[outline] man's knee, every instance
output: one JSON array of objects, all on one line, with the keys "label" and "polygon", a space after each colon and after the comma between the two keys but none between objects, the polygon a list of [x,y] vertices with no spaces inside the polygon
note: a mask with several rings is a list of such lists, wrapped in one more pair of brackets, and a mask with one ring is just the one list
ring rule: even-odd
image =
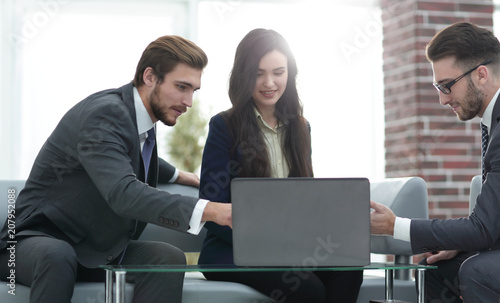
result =
[{"label": "man's knee", "polygon": [[465,283],[472,278],[476,280],[478,272],[477,263],[477,258],[473,257],[472,257],[463,262],[460,268],[458,273],[461,284]]},{"label": "man's knee", "polygon": [[476,284],[483,284],[487,285],[491,281],[488,281],[487,274],[492,265],[488,261],[478,257],[479,254],[464,261],[461,266],[459,271],[459,275],[460,287],[463,292],[464,289]]},{"label": "man's knee", "polygon": [[184,252],[178,248],[170,244],[164,242],[148,241],[135,241],[130,243],[128,248],[125,254],[124,263],[132,264],[139,262],[143,264],[186,264],[186,258]]},{"label": "man's knee", "polygon": [[178,248],[174,246],[167,243],[161,242],[155,242],[158,246],[156,249],[163,252],[162,253],[158,255],[159,259],[157,260],[158,264],[186,264],[186,257],[184,252]]},{"label": "man's knee", "polygon": [[64,241],[56,240],[52,240],[47,243],[49,245],[41,245],[36,248],[37,252],[37,259],[35,263],[35,270],[50,271],[64,271],[70,273],[76,274],[78,263],[76,254],[73,247],[68,243]]},{"label": "man's knee", "polygon": [[[16,282],[33,288],[45,281],[53,281],[51,285],[58,285],[58,291],[65,288],[66,283],[72,290],[72,284],[76,276],[77,262],[76,255],[73,248],[66,242],[48,237],[39,237],[35,236],[24,238],[18,241],[16,249]],[[40,292],[46,292],[45,287]]]}]

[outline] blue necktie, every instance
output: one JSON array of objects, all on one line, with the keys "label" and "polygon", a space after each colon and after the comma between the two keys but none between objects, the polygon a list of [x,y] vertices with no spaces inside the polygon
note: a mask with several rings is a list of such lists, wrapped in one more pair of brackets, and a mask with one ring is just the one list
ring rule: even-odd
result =
[{"label": "blue necktie", "polygon": [[482,123],[481,122],[482,138],[482,142],[481,146],[482,152],[482,162],[481,160],[482,166],[482,180],[483,184],[486,178],[486,175],[484,163],[484,159],[487,147],[488,147],[489,136],[488,133],[488,127]]},{"label": "blue necktie", "polygon": [[153,150],[155,143],[155,132],[154,127],[147,131],[148,135],[144,143],[142,151],[142,157],[144,162],[145,172],[145,181],[147,181],[148,177],[148,172],[152,155]]}]

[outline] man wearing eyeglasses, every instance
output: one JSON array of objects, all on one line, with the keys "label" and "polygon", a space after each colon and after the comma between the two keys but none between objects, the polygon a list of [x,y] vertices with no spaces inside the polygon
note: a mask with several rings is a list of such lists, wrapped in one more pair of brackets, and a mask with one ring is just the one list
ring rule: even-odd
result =
[{"label": "man wearing eyeglasses", "polygon": [[426,263],[438,265],[438,270],[427,270],[426,277],[427,302],[462,302],[462,298],[466,303],[500,302],[500,122],[500,101],[498,101],[500,90],[500,44],[490,31],[467,22],[458,22],[440,31],[427,46],[426,55],[433,68],[435,86],[438,90],[440,104],[451,107],[461,121],[470,120],[477,116],[481,118],[484,140],[482,153],[483,183],[473,213],[467,218],[440,220],[409,219],[396,217],[389,208],[374,202],[370,204],[374,210],[371,215],[371,234],[390,235],[397,239],[410,241],[414,253],[424,253]]}]

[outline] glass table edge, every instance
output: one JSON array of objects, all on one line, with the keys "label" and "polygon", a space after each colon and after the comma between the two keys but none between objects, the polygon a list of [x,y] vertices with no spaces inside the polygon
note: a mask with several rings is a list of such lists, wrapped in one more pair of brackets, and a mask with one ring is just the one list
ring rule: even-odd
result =
[{"label": "glass table edge", "polygon": [[109,270],[115,272],[249,272],[294,271],[347,271],[370,270],[387,270],[410,269],[436,269],[437,266],[430,265],[408,264],[380,263],[372,263],[365,266],[345,266],[329,267],[307,266],[262,266],[246,267],[224,264],[218,265],[214,264],[208,265],[100,265],[99,267],[105,270]]}]

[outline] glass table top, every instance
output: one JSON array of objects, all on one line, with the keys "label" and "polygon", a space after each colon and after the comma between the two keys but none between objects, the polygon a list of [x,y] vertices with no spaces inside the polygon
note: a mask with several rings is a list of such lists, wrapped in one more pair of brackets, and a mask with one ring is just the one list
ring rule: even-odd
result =
[{"label": "glass table top", "polygon": [[428,265],[408,264],[380,263],[372,263],[365,266],[350,266],[328,267],[301,266],[279,267],[271,267],[267,266],[263,267],[243,267],[227,264],[223,264],[217,265],[213,264],[209,265],[102,265],[98,267],[115,272],[253,272],[257,271],[261,272],[280,271],[348,271],[371,270],[386,270],[409,269],[436,269],[437,266]]}]

